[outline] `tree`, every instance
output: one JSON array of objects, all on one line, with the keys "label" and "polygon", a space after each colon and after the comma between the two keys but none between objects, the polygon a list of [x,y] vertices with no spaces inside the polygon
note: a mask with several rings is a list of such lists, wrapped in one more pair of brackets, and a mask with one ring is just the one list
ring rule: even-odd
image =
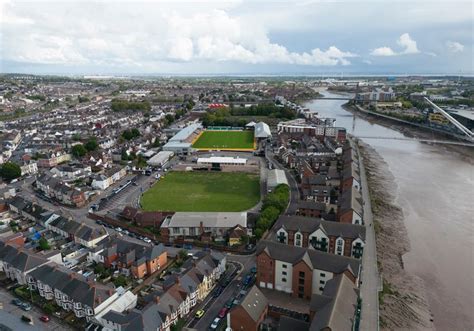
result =
[{"label": "tree", "polygon": [[85,150],[86,148],[88,152],[93,151],[97,150],[98,146],[98,144],[96,138],[92,137],[84,144]]},{"label": "tree", "polygon": [[113,281],[115,286],[118,287],[120,286],[125,287],[127,284],[127,280],[125,276],[124,275],[120,275]]},{"label": "tree", "polygon": [[43,237],[41,237],[38,243],[39,243],[39,246],[41,250],[49,250],[50,248],[50,246],[47,240]]},{"label": "tree", "polygon": [[78,145],[74,145],[71,149],[71,153],[75,156],[78,157],[82,157],[87,153],[87,149],[81,144],[76,144]]},{"label": "tree", "polygon": [[258,228],[254,230],[254,234],[257,239],[260,239],[262,236],[264,232],[262,229]]},{"label": "tree", "polygon": [[6,162],[1,166],[0,171],[0,176],[6,180],[12,180],[21,176],[21,170],[20,166],[15,163],[11,162]]}]

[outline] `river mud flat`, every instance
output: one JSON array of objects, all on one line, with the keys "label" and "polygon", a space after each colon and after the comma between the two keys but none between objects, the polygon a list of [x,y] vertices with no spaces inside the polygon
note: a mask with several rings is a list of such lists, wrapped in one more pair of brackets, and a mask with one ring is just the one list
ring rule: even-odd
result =
[{"label": "river mud flat", "polygon": [[380,272],[383,278],[383,291],[379,294],[380,316],[380,326],[382,330],[434,330],[433,321],[428,302],[427,295],[423,280],[416,276],[410,274],[404,269],[403,255],[410,250],[410,245],[407,232],[404,223],[404,216],[401,208],[396,205],[395,199],[396,185],[393,177],[382,157],[371,146],[359,141],[359,147],[365,161],[369,160],[364,163],[367,174],[373,212],[376,235],[377,258]]}]

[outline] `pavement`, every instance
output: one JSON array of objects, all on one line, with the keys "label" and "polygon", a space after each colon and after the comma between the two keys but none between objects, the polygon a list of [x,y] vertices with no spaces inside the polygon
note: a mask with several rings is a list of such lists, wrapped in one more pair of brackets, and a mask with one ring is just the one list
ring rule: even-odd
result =
[{"label": "pavement", "polygon": [[364,247],[364,251],[362,259],[362,269],[360,291],[360,296],[362,300],[361,317],[360,330],[379,330],[379,311],[378,292],[381,287],[377,264],[376,244],[371,203],[366,174],[363,159],[361,153],[359,153],[360,170],[362,191],[362,195],[364,203],[364,221],[366,228],[366,242]]},{"label": "pavement", "polygon": [[[67,325],[60,323],[60,320],[50,316],[51,320],[46,324],[38,319],[45,314],[37,307],[33,306],[31,310],[27,312],[24,311],[20,308],[12,304],[11,302],[15,297],[4,288],[0,288],[0,323],[9,327],[14,330],[74,330]],[[26,314],[33,318],[33,325],[21,321],[21,315]]]},{"label": "pavement", "polygon": [[[234,266],[238,271],[236,275],[230,283],[217,298],[214,298],[212,291],[205,300],[201,304],[197,305],[189,315],[187,326],[200,330],[207,330],[220,311],[225,305],[227,301],[236,296],[242,290],[242,278],[250,272],[251,268],[255,266],[256,262],[256,259],[255,255],[250,255],[246,256],[229,254],[227,256],[227,262],[230,266]],[[205,314],[198,320],[194,319],[195,312],[200,309],[205,309]]]}]

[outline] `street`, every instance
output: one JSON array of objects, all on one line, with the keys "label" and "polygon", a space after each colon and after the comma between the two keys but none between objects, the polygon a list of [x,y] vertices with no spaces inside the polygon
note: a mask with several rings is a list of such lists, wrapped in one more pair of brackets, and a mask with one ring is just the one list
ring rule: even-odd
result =
[{"label": "street", "polygon": [[[190,314],[188,318],[187,326],[200,330],[206,330],[217,316],[220,310],[225,306],[226,302],[235,297],[240,292],[242,283],[242,279],[255,265],[255,255],[244,256],[227,254],[227,260],[229,265],[238,265],[240,268],[236,276],[222,292],[217,298],[214,298],[212,291],[204,301],[204,302],[196,306]],[[205,314],[198,320],[194,318],[195,312],[200,309],[205,309]]]},{"label": "street", "polygon": [[[4,288],[0,288],[0,323],[9,327],[16,331],[17,330],[73,330],[65,324],[61,323],[55,317],[50,316],[51,320],[49,322],[45,323],[38,319],[45,314],[38,308],[33,305],[30,311],[26,312],[11,303],[12,299],[16,298]],[[30,315],[33,319],[33,326],[20,320],[23,314]]]}]

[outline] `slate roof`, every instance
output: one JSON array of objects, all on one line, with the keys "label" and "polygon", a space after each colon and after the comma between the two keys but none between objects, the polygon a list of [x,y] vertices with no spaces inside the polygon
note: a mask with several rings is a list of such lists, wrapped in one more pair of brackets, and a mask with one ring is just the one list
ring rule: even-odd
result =
[{"label": "slate roof", "polygon": [[293,265],[303,260],[307,263],[310,268],[314,269],[323,270],[337,274],[341,273],[348,270],[355,276],[358,278],[361,264],[360,260],[349,257],[332,254],[308,248],[293,246],[266,240],[261,240],[257,246],[256,253],[257,256],[264,252],[266,252],[271,258],[288,263]]},{"label": "slate roof", "polygon": [[350,210],[352,210],[362,216],[363,215],[362,198],[360,192],[358,191],[353,187],[350,188],[352,189],[349,189],[342,193],[342,194],[339,201],[340,211],[343,212]]},{"label": "slate roof", "polygon": [[332,330],[352,330],[352,326],[354,321],[354,314],[356,309],[358,294],[355,285],[344,274],[340,274],[327,282],[323,291],[322,295],[314,294],[311,299],[310,310],[316,312],[315,316],[310,327],[310,331],[317,331],[329,329]]},{"label": "slate roof", "polygon": [[92,308],[95,308],[105,301],[115,292],[114,288],[103,285],[97,283],[89,282],[81,275],[55,264],[46,264],[29,273],[33,278],[40,281],[44,284],[48,285],[53,289],[57,289],[69,296],[74,302],[79,302]]},{"label": "slate roof", "polygon": [[27,272],[48,262],[47,259],[25,249],[11,244],[6,244],[0,240],[0,260],[6,262],[10,265],[22,272]]},{"label": "slate roof", "polygon": [[320,228],[326,235],[331,236],[347,238],[360,238],[365,241],[366,230],[364,226],[358,225],[327,221],[318,218],[314,218],[299,216],[280,216],[277,221],[278,227],[276,231],[283,227],[285,230],[298,231],[305,233],[312,233]]},{"label": "slate roof", "polygon": [[250,290],[242,301],[239,305],[243,308],[252,319],[255,323],[260,317],[268,305],[268,301],[261,291],[254,285]]}]

